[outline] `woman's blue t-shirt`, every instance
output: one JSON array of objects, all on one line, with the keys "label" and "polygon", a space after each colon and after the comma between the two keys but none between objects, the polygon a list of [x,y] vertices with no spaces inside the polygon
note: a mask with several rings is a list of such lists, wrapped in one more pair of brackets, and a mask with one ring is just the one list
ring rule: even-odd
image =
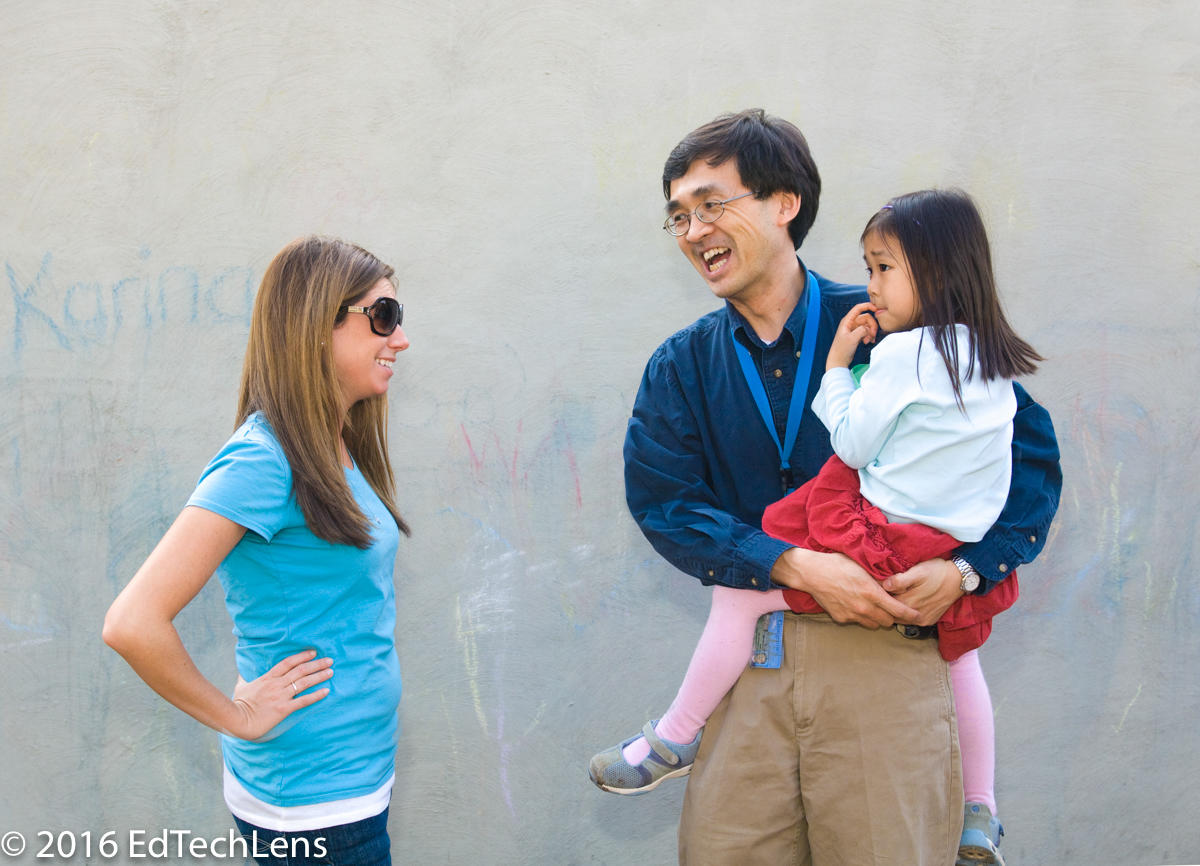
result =
[{"label": "woman's blue t-shirt", "polygon": [[327,697],[290,715],[261,739],[249,741],[221,735],[225,764],[243,786],[261,801],[280,806],[298,806],[364,795],[378,790],[393,773],[401,679],[394,641],[395,613],[393,570],[400,535],[394,519],[357,468],[346,469],[346,479],[359,507],[371,522],[374,543],[366,550],[322,540],[310,531],[293,493],[291,468],[266,419],[257,413],[247,419],[205,469],[187,505],[207,509],[247,528],[247,532],[217,569],[234,626],[238,672],[247,681],[260,676],[285,657],[310,648],[333,660],[333,677],[316,687],[331,689]]}]

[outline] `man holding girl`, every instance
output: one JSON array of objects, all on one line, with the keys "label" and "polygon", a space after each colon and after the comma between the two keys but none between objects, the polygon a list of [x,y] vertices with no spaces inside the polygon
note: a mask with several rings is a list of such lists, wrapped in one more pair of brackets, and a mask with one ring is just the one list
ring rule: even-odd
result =
[{"label": "man holding girl", "polygon": [[[821,181],[805,140],[796,126],[757,110],[722,116],[689,134],[668,157],[663,176],[668,231],[724,306],[672,336],[651,356],[638,393],[625,444],[627,501],[637,523],[660,555],[701,582],[750,591],[796,590],[808,593],[825,614],[784,615],[782,667],[747,669],[708,719],[694,754],[679,830],[680,863],[869,863],[944,864],[954,861],[963,820],[963,789],[951,682],[931,627],[968,591],[984,596],[1040,551],[1057,505],[1061,481],[1057,446],[1049,417],[1018,385],[1012,427],[1011,486],[1000,516],[982,539],[953,549],[953,559],[931,558],[880,582],[846,555],[793,546],[760,530],[765,508],[816,475],[833,452],[829,432],[811,409],[839,323],[868,296],[862,287],[835,284],[812,271],[795,255],[816,216]],[[655,763],[662,744],[649,725],[648,745],[627,740],[623,747],[647,750]],[[603,769],[593,762],[593,778],[604,788]],[[866,361],[866,348],[860,345],[853,361]]]}]

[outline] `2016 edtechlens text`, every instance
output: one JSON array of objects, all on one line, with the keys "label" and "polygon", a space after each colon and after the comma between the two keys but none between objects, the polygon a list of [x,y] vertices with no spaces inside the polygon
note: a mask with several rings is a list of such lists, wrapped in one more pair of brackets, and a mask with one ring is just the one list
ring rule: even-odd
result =
[{"label": "2016 edtechlens text", "polygon": [[229,830],[227,834],[213,837],[200,836],[189,830],[164,829],[160,830],[131,829],[126,831],[109,830],[105,831],[40,830],[30,835],[28,841],[22,832],[10,831],[0,834],[0,857],[17,857],[29,850],[36,859],[67,860],[78,858],[106,860],[122,854],[130,859],[175,861],[182,857],[244,860],[249,857],[323,857],[327,854],[324,837],[260,838],[256,830],[248,837],[244,837],[235,829]]}]

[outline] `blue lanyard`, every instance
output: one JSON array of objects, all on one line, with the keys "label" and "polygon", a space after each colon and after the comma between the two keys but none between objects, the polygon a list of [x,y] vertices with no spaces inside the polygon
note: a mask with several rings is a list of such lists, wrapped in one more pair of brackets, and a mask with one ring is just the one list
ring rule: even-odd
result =
[{"label": "blue lanyard", "polygon": [[806,283],[807,305],[801,352],[793,385],[783,444],[779,440],[764,385],[749,350],[733,336],[733,327],[731,323],[731,337],[745,378],[763,421],[779,452],[781,485],[785,494],[794,488],[789,458],[794,447],[804,409],[813,366],[817,336],[819,329],[820,289],[812,272],[808,270]]}]

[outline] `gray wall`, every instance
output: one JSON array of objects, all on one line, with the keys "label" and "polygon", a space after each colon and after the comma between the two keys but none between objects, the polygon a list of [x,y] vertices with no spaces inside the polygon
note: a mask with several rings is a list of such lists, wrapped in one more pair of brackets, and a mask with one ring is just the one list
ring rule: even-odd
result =
[{"label": "gray wall", "polygon": [[[0,2],[0,260],[0,460],[0,833],[18,829],[37,850],[36,830],[227,833],[216,735],[155,697],[98,638],[103,613],[185,501],[200,470],[230,431],[252,295],[268,259],[291,237],[317,230],[358,241],[397,266],[411,343],[393,381],[391,439],[404,510],[416,530],[398,557],[399,650],[406,684],[391,831],[398,863],[671,863],[682,783],[636,800],[602,795],[586,781],[586,759],[666,707],[705,619],[708,592],[661,561],[637,532],[622,503],[621,440],[642,367],[656,343],[715,304],[659,225],[661,161],[681,135],[720,112],[760,104],[806,131],[826,181],[820,217],[803,253],[825,275],[852,281],[862,275],[856,239],[864,219],[891,195],[929,185],[963,184],[985,207],[1004,295],[1016,327],[1049,359],[1028,385],[1055,417],[1066,476],[1062,506],[1044,556],[1022,572],[1024,595],[983,651],[998,718],[998,790],[1013,864],[1200,862],[1195,796],[1200,605],[1197,563],[1197,142],[1200,138],[1200,15],[1195,4],[1166,2],[810,3],[553,2],[523,7],[501,2],[288,4],[111,0],[75,3]],[[220,685],[233,683],[230,625],[215,580],[178,620],[199,665]]]}]

